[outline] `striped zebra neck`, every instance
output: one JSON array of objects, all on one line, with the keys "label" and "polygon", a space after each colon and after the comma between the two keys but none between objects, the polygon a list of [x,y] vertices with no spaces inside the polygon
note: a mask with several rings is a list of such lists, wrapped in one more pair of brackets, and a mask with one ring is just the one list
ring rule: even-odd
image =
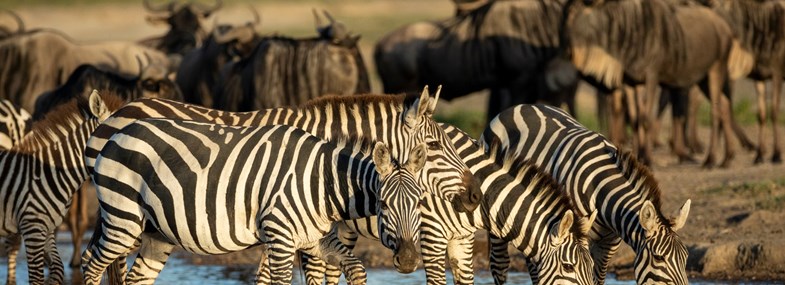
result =
[{"label": "striped zebra neck", "polygon": [[[657,211],[660,220],[666,225],[670,225],[670,220],[663,215],[661,210],[661,197],[658,185],[648,168],[639,162],[632,153],[625,151],[617,150],[617,166],[629,184],[625,187],[636,194],[628,198],[627,205],[636,205],[633,207],[623,207],[619,209],[622,213],[623,217],[633,216],[637,217],[641,207],[646,200],[651,201]],[[637,219],[625,219],[626,223],[611,223],[626,243],[637,249],[641,246],[645,239],[644,230]],[[602,208],[606,205],[597,205],[597,208]]]},{"label": "striped zebra neck", "polygon": [[[476,178],[482,182],[481,186],[484,201],[480,205],[480,210],[474,212],[474,221],[480,227],[486,229],[491,233],[510,242],[527,257],[536,259],[546,243],[539,239],[545,237],[551,228],[556,225],[567,210],[577,213],[571,201],[558,183],[547,173],[528,160],[518,157],[505,156],[498,143],[489,145],[487,150],[467,134],[452,126],[441,124]],[[579,239],[588,238],[581,230],[583,219],[575,219],[571,232]],[[536,211],[527,211],[527,209],[539,209]],[[529,221],[527,225],[522,224],[525,220]]]},{"label": "striped zebra neck", "polygon": [[359,143],[343,141],[337,144],[339,148],[331,163],[334,167],[338,179],[327,182],[333,185],[332,190],[322,194],[326,197],[328,214],[332,222],[367,218],[378,214],[376,205],[378,198],[377,194],[381,188],[381,183],[371,156],[367,155],[371,152],[366,146]]}]

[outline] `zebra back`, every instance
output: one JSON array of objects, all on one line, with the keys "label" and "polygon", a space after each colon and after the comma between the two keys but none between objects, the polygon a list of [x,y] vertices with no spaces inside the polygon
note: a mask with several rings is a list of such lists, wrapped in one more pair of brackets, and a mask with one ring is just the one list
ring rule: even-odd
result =
[{"label": "zebra back", "polygon": [[426,88],[420,96],[367,95],[339,96],[326,96],[313,100],[299,108],[281,108],[239,113],[218,111],[192,105],[159,99],[144,99],[133,102],[116,112],[99,127],[88,141],[85,158],[88,168],[92,167],[97,154],[112,134],[135,120],[143,118],[172,118],[244,126],[257,126],[279,124],[294,126],[300,128],[329,141],[355,135],[368,139],[386,143],[390,148],[392,155],[398,162],[407,161],[410,149],[425,142],[429,149],[427,162],[417,181],[424,190],[447,200],[457,200],[456,206],[462,211],[472,211],[479,203],[481,196],[477,183],[465,164],[456,153],[452,144],[432,118],[437,99],[431,98]]},{"label": "zebra back", "polygon": [[660,191],[654,178],[650,171],[629,154],[620,150],[601,135],[586,128],[559,108],[542,105],[518,105],[499,114],[485,130],[481,139],[487,143],[495,141],[501,142],[501,150],[507,155],[529,159],[542,167],[556,179],[565,185],[565,191],[581,213],[586,214],[598,210],[598,218],[592,230],[593,247],[610,253],[595,256],[596,272],[600,281],[604,280],[607,263],[615,248],[605,237],[609,236],[622,240],[631,246],[637,254],[635,270],[638,283],[667,280],[676,284],[687,284],[686,269],[687,250],[675,231],[683,226],[689,211],[689,199],[673,219],[669,219],[661,212]]}]

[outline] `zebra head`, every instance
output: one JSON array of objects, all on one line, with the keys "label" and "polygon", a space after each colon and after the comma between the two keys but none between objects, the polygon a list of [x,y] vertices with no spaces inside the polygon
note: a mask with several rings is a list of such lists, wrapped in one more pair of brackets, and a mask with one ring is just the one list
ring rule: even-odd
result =
[{"label": "zebra head", "polygon": [[441,89],[439,85],[434,98],[430,98],[427,85],[420,96],[404,113],[404,123],[413,130],[409,142],[405,145],[410,149],[417,144],[427,144],[428,156],[425,165],[418,178],[419,185],[427,192],[433,194],[438,197],[452,202],[454,208],[460,212],[472,212],[479,204],[483,195],[479,183],[473,175],[463,160],[458,154],[450,139],[437,122],[433,120],[433,115]]},{"label": "zebra head", "polygon": [[596,279],[593,272],[594,264],[589,251],[587,235],[596,216],[596,210],[589,216],[583,217],[575,223],[572,210],[567,210],[562,218],[557,224],[553,225],[548,236],[548,241],[543,253],[539,257],[539,261],[528,262],[530,272],[536,272],[537,284],[596,284]]},{"label": "zebra head", "polygon": [[420,253],[417,245],[420,234],[420,227],[421,221],[419,208],[422,191],[419,187],[415,178],[417,173],[421,171],[427,158],[427,148],[424,143],[411,150],[408,161],[402,165],[396,165],[393,161],[388,147],[383,143],[377,143],[373,151],[373,160],[376,166],[376,170],[379,174],[381,185],[378,195],[377,209],[379,233],[380,239],[384,246],[394,251],[394,264],[399,273],[410,273],[417,269],[420,258]]},{"label": "zebra head", "polygon": [[691,201],[687,200],[672,219],[666,219],[659,213],[651,201],[646,200],[640,210],[639,215],[640,223],[644,238],[640,239],[644,244],[639,246],[634,265],[638,284],[689,284],[686,273],[686,265],[688,254],[687,249],[675,232],[684,226],[689,213]]}]

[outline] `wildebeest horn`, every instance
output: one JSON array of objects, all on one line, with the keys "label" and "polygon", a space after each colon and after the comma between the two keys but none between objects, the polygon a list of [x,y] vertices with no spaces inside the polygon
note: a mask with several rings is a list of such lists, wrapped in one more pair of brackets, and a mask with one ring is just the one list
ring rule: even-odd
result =
[{"label": "wildebeest horn", "polygon": [[140,56],[138,55],[139,54],[135,55],[136,60],[138,64],[139,70],[138,74],[138,78],[141,78],[143,74],[144,65],[143,64]]},{"label": "wildebeest horn", "polygon": [[323,9],[323,14],[324,14],[326,18],[327,17],[331,24],[332,24],[336,22],[335,20],[330,13]]},{"label": "wildebeest horn", "polygon": [[23,21],[19,15],[14,12],[10,10],[4,9],[0,10],[0,11],[4,12],[8,14],[17,22],[17,26],[18,28],[16,32],[14,33],[20,33],[25,30],[24,22]]},{"label": "wildebeest horn", "polygon": [[202,5],[194,4],[194,6],[198,5],[198,6],[201,11],[201,13],[205,15],[206,16],[208,16],[222,7],[223,3],[223,1],[221,0],[216,0],[216,3],[211,7],[206,7]]},{"label": "wildebeest horn", "polygon": [[158,7],[152,6],[154,5],[149,2],[149,0],[143,0],[143,4],[146,9],[151,12],[172,12],[174,7],[175,2],[173,0],[169,2]]},{"label": "wildebeest horn", "polygon": [[253,15],[254,19],[253,24],[254,26],[258,26],[261,22],[261,18],[257,10],[251,5],[249,5],[249,9],[250,9]]},{"label": "wildebeest horn", "polygon": [[312,8],[312,12],[314,16],[315,24],[317,30],[320,30],[322,27],[322,22],[320,17],[318,14],[318,13],[315,8]]}]

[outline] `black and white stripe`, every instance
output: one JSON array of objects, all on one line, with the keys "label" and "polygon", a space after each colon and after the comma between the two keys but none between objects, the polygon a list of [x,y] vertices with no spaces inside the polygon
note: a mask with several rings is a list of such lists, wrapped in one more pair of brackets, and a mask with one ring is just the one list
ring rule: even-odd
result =
[{"label": "black and white stripe", "polygon": [[[631,155],[618,149],[601,135],[587,129],[560,109],[542,105],[518,105],[500,114],[493,120],[485,131],[482,138],[485,142],[500,141],[505,155],[529,159],[548,172],[557,180],[565,185],[566,192],[580,213],[598,212],[598,218],[591,231],[593,258],[596,266],[595,271],[600,284],[604,283],[608,262],[622,241],[631,246],[636,253],[635,272],[638,284],[688,284],[686,269],[687,250],[675,232],[684,225],[689,212],[690,200],[685,203],[673,219],[666,218],[661,212],[659,188],[651,173]],[[499,264],[494,277],[502,277],[508,264]],[[499,251],[491,252],[504,262],[506,252]],[[498,241],[494,248],[502,248]]]},{"label": "black and white stripe", "polygon": [[24,136],[28,132],[31,125],[31,115],[26,111],[18,106],[7,100],[0,100],[0,149],[10,149],[21,141]]},{"label": "black and white stripe", "polygon": [[15,276],[16,258],[21,242],[25,243],[29,273],[30,284],[44,284],[44,265],[49,269],[48,282],[58,284],[63,282],[63,266],[55,245],[54,232],[61,223],[69,205],[74,192],[87,178],[87,172],[82,158],[86,139],[99,123],[99,117],[108,116],[109,109],[101,97],[94,92],[87,103],[84,99],[74,100],[56,109],[53,114],[34,124],[30,132],[18,145],[7,151],[0,151],[0,167],[2,173],[0,183],[0,236],[5,237],[9,255],[8,283],[12,283]]},{"label": "black and white stripe", "polygon": [[[594,284],[593,265],[585,236],[593,217],[576,219],[572,214],[575,210],[558,185],[550,177],[528,161],[504,157],[496,145],[492,145],[488,155],[483,147],[457,128],[443,124],[446,133],[451,139],[459,153],[476,177],[483,182],[481,187],[485,197],[479,209],[470,215],[456,212],[445,202],[428,194],[423,200],[422,211],[421,246],[428,284],[445,284],[446,255],[448,255],[456,284],[473,284],[472,256],[475,230],[484,229],[508,242],[512,242],[526,256],[534,283],[549,284]],[[374,239],[379,239],[371,226],[373,222],[371,218],[364,220],[346,221],[337,227],[335,235],[350,247],[359,235]],[[317,272],[324,269],[318,264],[307,264],[307,277],[321,276]],[[327,284],[337,284],[339,272],[332,269],[327,273]],[[308,280],[308,284],[320,284],[322,280]]]},{"label": "black and white stripe", "polygon": [[[377,142],[371,159],[366,153],[368,142],[350,142],[345,146],[336,146],[296,128],[288,126],[238,127],[169,119],[144,119],[127,126],[110,138],[96,160],[93,177],[99,199],[100,215],[96,232],[83,256],[84,283],[97,285],[105,267],[130,249],[143,232],[152,230],[158,233],[142,239],[141,257],[129,276],[129,282],[151,282],[160,270],[173,247],[178,246],[197,254],[220,254],[241,250],[260,243],[265,244],[274,284],[287,284],[291,282],[295,250],[299,249],[341,266],[353,282],[365,282],[365,274],[361,264],[341,243],[322,238],[336,221],[380,215],[379,228],[388,239],[385,243],[399,255],[408,255],[416,261],[417,254],[405,251],[413,249],[419,235],[419,213],[417,205],[422,192],[415,180],[427,157],[425,143],[411,149],[408,161],[400,166],[394,162],[386,145]],[[159,267],[144,271],[145,267],[158,263]],[[151,258],[144,254],[155,253]]]}]

